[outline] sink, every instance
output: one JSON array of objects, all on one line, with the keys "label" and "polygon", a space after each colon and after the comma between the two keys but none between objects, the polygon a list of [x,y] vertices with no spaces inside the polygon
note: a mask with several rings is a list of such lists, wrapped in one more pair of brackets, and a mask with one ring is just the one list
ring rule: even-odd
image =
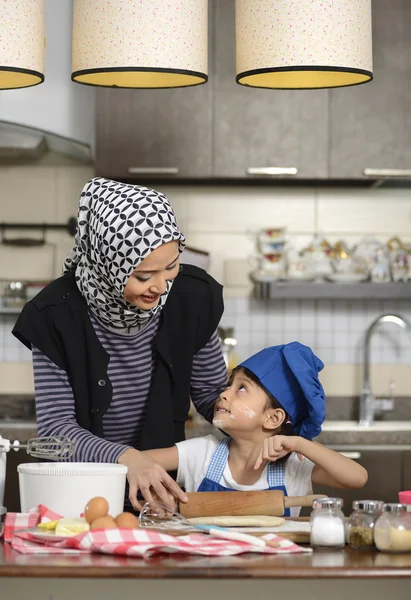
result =
[{"label": "sink", "polygon": [[377,421],[369,426],[362,426],[356,421],[340,421],[326,420],[322,426],[322,431],[335,432],[342,432],[346,431],[353,432],[386,432],[407,431],[411,431],[411,421]]}]

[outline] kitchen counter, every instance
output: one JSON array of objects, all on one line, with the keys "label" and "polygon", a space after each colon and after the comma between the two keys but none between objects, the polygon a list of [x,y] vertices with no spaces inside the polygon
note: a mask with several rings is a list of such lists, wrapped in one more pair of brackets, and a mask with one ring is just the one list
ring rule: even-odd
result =
[{"label": "kitchen counter", "polygon": [[84,554],[76,556],[39,556],[19,554],[13,550],[9,544],[0,541],[0,577],[40,577],[101,578],[106,579],[111,577],[141,579],[159,578],[240,579],[288,579],[303,578],[307,579],[364,578],[407,578],[411,580],[411,553],[394,555],[372,551],[355,551],[347,546],[344,550],[334,551],[315,551],[310,554],[271,556],[252,554],[229,557],[173,556],[162,555],[146,560],[128,557],[93,554]]},{"label": "kitchen counter", "polygon": [[253,597],[257,599],[271,597],[274,592],[289,597],[320,598],[331,597],[335,600],[344,600],[348,597],[377,600],[393,597],[397,600],[408,600],[411,587],[411,554],[391,555],[375,552],[356,552],[348,548],[340,551],[314,552],[308,555],[261,556],[253,554],[231,557],[158,556],[148,560],[100,555],[60,556],[38,556],[22,555],[14,552],[8,544],[0,544],[0,572],[2,592],[37,600],[51,597],[56,600],[65,600],[75,595],[81,598],[97,597],[101,600],[117,597],[141,598],[148,593],[150,597],[192,599],[194,594],[197,600],[209,598],[214,594],[216,598],[223,597],[227,600]]}]

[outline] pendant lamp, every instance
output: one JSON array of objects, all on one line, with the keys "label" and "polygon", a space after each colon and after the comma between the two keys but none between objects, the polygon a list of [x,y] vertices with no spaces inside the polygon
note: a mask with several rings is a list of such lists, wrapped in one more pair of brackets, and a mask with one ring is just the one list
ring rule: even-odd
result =
[{"label": "pendant lamp", "polygon": [[236,0],[236,79],[239,84],[254,87],[284,89],[311,89],[350,86],[365,83],[372,79],[372,39],[371,0]]},{"label": "pendant lamp", "polygon": [[38,85],[44,81],[45,41],[44,6],[44,0],[2,0],[0,4],[0,90],[23,88]]},{"label": "pendant lamp", "polygon": [[198,85],[207,82],[208,58],[208,0],[73,0],[72,80],[79,83],[97,86],[127,88],[168,88]]}]

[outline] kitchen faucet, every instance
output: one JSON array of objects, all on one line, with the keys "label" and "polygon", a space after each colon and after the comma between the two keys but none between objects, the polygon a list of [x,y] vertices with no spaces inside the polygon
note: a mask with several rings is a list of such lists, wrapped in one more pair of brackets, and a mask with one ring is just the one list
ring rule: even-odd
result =
[{"label": "kitchen faucet", "polygon": [[364,347],[364,372],[363,385],[360,398],[360,425],[367,427],[373,424],[376,411],[385,411],[392,410],[394,401],[394,386],[393,381],[390,385],[391,398],[381,399],[376,399],[372,391],[370,377],[370,345],[373,334],[382,323],[392,323],[397,325],[402,328],[411,332],[411,324],[401,316],[392,314],[383,314],[373,321],[366,331]]}]

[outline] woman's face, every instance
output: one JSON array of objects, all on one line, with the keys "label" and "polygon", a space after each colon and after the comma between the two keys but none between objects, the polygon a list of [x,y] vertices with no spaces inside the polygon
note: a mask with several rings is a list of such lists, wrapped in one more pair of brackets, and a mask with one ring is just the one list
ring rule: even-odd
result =
[{"label": "woman's face", "polygon": [[127,281],[124,291],[124,297],[127,302],[143,310],[147,311],[155,307],[158,303],[161,295],[166,291],[167,285],[167,281],[175,279],[179,271],[179,245],[177,240],[163,244],[149,254],[136,268]]}]

